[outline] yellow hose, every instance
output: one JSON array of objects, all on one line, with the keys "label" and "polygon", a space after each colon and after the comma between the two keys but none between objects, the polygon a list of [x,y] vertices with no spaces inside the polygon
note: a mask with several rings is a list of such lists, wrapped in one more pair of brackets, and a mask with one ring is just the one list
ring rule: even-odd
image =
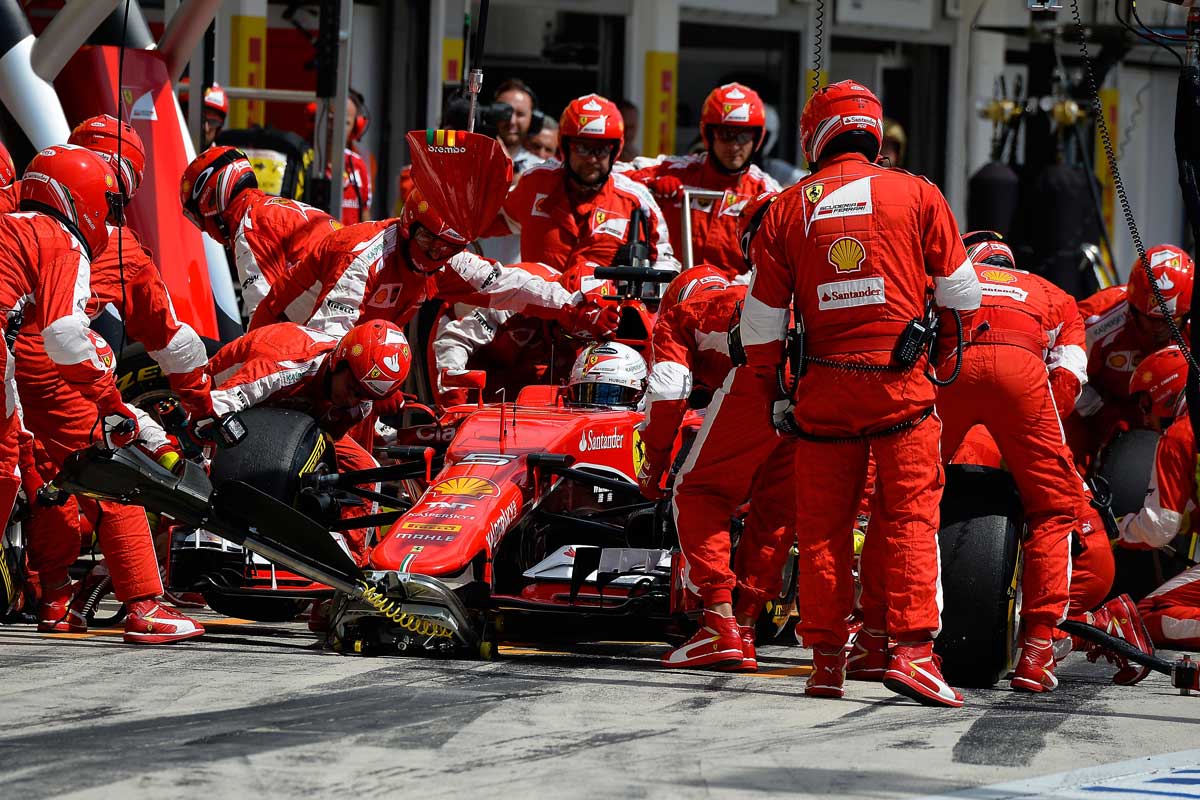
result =
[{"label": "yellow hose", "polygon": [[366,581],[359,581],[363,591],[362,600],[388,619],[397,624],[405,630],[419,636],[435,638],[454,638],[454,632],[446,627],[426,618],[404,612],[396,601],[389,600]]}]

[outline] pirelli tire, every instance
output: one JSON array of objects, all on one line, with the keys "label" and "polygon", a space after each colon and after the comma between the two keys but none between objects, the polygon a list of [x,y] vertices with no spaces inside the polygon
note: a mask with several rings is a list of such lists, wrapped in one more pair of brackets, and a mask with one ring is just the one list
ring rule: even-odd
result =
[{"label": "pirelli tire", "polygon": [[939,539],[943,600],[942,629],[934,648],[942,658],[944,675],[951,685],[969,688],[991,687],[1011,668],[1017,651],[1018,603],[1018,569],[1021,537],[1024,531],[1024,514],[1012,477],[1007,471],[980,466],[951,465],[946,468],[946,486],[941,507]]},{"label": "pirelli tire", "polygon": [[[211,465],[210,478],[216,490],[226,481],[237,480],[247,483],[288,505],[295,505],[302,489],[303,477],[309,473],[331,471],[335,468],[333,448],[311,416],[295,410],[258,407],[240,413],[247,432],[246,438],[235,447],[217,450]],[[295,619],[312,599],[265,595],[257,596],[212,590],[204,593],[205,600],[214,610],[232,617],[278,622]]]},{"label": "pirelli tire", "polygon": [[[157,402],[173,395],[167,378],[158,364],[149,354],[141,343],[134,343],[122,350],[117,364],[116,377],[118,388],[125,402],[151,412]],[[207,354],[210,359],[221,347],[221,342],[201,337]]]}]

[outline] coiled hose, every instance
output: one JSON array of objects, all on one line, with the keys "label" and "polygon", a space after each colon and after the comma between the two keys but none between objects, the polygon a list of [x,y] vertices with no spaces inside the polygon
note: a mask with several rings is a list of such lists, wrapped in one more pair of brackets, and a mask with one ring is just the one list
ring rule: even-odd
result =
[{"label": "coiled hose", "polygon": [[429,619],[403,612],[399,603],[389,599],[368,582],[364,580],[359,582],[363,591],[362,600],[388,619],[407,631],[418,636],[433,638],[455,638],[452,630]]}]

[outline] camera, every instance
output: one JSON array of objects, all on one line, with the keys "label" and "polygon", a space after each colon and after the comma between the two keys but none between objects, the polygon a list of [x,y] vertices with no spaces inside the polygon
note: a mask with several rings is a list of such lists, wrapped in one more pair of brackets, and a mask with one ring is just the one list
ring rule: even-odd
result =
[{"label": "camera", "polygon": [[[506,103],[496,102],[488,104],[477,104],[475,111],[475,131],[494,138],[498,133],[498,125],[511,119],[514,112],[512,106]],[[466,95],[456,94],[448,99],[443,109],[442,128],[456,130],[465,130],[469,129],[470,101]]]}]

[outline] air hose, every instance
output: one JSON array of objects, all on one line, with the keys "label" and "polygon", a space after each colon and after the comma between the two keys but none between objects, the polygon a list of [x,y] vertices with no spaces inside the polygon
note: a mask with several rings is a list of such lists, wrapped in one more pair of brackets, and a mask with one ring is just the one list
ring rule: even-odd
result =
[{"label": "air hose", "polygon": [[390,600],[367,581],[363,580],[358,583],[362,589],[362,600],[389,620],[395,623],[405,630],[418,636],[433,638],[454,638],[454,631],[427,618],[403,612],[400,604],[394,600]]}]

